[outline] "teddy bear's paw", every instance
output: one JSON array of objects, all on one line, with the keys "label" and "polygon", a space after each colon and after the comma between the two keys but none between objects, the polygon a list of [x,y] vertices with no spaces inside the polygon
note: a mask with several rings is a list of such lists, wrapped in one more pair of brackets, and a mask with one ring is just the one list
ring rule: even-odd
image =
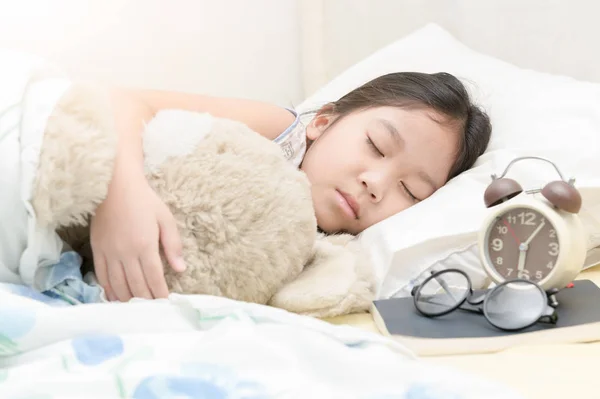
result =
[{"label": "teddy bear's paw", "polygon": [[117,143],[117,134],[114,127],[110,99],[107,92],[91,85],[77,83],[61,99],[49,118],[44,135],[37,174],[35,178],[32,202],[39,224],[59,227],[73,225],[84,225],[89,217],[106,196],[112,172]]},{"label": "teddy bear's paw", "polygon": [[327,240],[320,240],[315,243],[315,253],[312,260],[298,278],[286,285],[274,295],[269,304],[293,312],[315,317],[332,317],[352,313],[366,311],[370,306],[375,297],[375,289],[374,276],[366,254],[357,243],[348,241],[348,245],[344,246],[337,245]]}]

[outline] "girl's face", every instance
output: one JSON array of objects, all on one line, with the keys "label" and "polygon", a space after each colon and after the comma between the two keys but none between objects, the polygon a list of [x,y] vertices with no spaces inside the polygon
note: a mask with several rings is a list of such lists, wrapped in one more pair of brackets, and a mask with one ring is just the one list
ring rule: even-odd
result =
[{"label": "girl's face", "polygon": [[456,131],[439,121],[444,119],[434,111],[423,109],[404,109],[396,107],[378,107],[353,112],[334,123],[335,116],[324,114],[317,115],[307,128],[307,138],[314,141],[307,151],[301,167],[312,183],[312,194],[318,225],[327,233],[343,232],[356,234],[430,196],[445,183],[457,153],[458,140]]}]

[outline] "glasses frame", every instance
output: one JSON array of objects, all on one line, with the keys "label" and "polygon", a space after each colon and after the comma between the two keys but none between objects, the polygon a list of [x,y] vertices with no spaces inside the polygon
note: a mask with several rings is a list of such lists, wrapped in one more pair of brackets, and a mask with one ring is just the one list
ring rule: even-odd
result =
[{"label": "glasses frame", "polygon": [[[459,269],[444,269],[437,271],[431,271],[431,275],[426,278],[423,282],[413,287],[411,293],[416,310],[423,315],[430,318],[438,317],[446,315],[458,309],[469,311],[474,313],[483,314],[486,319],[490,324],[499,329],[505,331],[518,331],[532,326],[540,322],[545,322],[551,324],[556,324],[558,320],[558,315],[556,309],[558,302],[554,296],[559,290],[553,290],[546,292],[536,283],[526,279],[514,279],[505,281],[478,296],[474,296],[471,280],[465,272]],[[488,300],[493,294],[496,291],[507,285],[515,282],[519,282],[529,284],[535,286],[540,292],[540,294],[547,298],[546,306],[541,309],[539,315],[529,324],[513,328],[502,327],[493,322],[487,311]],[[440,276],[448,273],[457,273],[465,277],[468,285],[463,298],[454,305],[441,312],[430,312],[424,311],[419,306],[420,291],[425,286],[434,278],[445,291],[451,292],[448,286],[443,279],[439,279]]]}]

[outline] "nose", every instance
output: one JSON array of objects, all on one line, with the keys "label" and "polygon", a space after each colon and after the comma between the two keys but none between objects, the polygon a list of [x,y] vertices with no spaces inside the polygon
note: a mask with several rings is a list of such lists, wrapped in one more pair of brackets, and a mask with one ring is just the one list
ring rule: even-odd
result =
[{"label": "nose", "polygon": [[369,194],[371,199],[374,203],[378,203],[383,199],[385,188],[385,177],[383,173],[379,172],[372,171],[361,174],[359,178],[362,185]]}]

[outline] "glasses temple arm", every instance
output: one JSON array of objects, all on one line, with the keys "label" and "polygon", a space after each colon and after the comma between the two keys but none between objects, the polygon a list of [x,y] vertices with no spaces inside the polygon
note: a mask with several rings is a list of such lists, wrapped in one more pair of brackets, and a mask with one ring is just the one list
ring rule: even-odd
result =
[{"label": "glasses temple arm", "polygon": [[437,276],[434,277],[434,278],[446,292],[449,295],[456,301],[458,301],[459,300],[455,297],[450,289],[450,288],[443,279],[441,279]]}]

